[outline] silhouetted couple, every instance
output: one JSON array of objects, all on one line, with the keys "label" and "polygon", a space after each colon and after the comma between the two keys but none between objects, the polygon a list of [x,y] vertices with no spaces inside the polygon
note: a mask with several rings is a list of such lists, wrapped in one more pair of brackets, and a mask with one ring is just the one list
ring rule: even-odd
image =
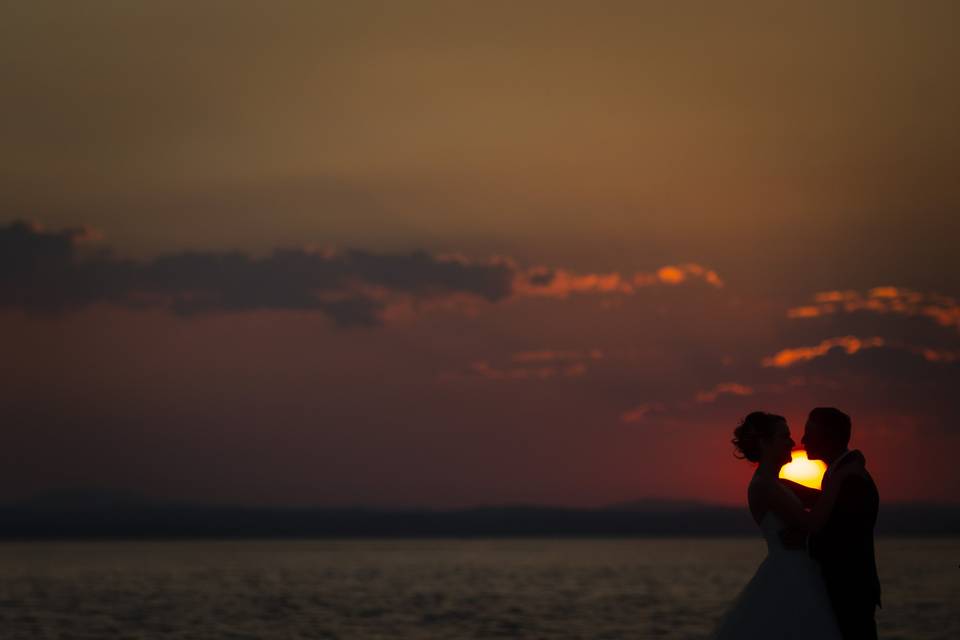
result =
[{"label": "silhouetted couple", "polygon": [[717,640],[736,639],[815,638],[819,640],[876,640],[875,608],[880,605],[880,587],[875,564],[873,533],[879,502],[877,488],[865,467],[865,458],[858,450],[848,451],[851,423],[849,416],[835,408],[815,408],[809,415],[802,440],[809,459],[825,461],[828,465],[820,491],[777,478],[783,465],[791,460],[791,451],[795,445],[784,417],[758,411],[748,415],[735,430],[733,441],[739,456],[759,465],[748,487],[749,508],[767,543],[769,553],[723,618],[713,637]]}]

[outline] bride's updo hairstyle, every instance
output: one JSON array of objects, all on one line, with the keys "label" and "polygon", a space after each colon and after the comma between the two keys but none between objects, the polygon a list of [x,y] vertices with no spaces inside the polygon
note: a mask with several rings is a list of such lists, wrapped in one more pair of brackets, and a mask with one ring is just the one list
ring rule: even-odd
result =
[{"label": "bride's updo hairstyle", "polygon": [[785,420],[784,416],[759,411],[751,413],[745,417],[734,431],[732,442],[735,448],[734,456],[740,459],[746,459],[751,462],[759,462],[762,452],[762,442],[774,435],[778,423]]}]

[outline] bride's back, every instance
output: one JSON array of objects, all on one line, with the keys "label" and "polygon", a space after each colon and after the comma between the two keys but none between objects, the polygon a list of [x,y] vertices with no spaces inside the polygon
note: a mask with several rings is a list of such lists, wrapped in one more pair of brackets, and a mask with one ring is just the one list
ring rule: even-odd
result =
[{"label": "bride's back", "polygon": [[748,499],[750,510],[767,544],[769,554],[777,553],[792,550],[784,546],[780,535],[787,527],[783,520],[771,509],[770,502],[766,497],[770,491],[781,491],[788,495],[799,503],[799,499],[779,484],[760,479],[755,476],[751,481],[748,491]]}]

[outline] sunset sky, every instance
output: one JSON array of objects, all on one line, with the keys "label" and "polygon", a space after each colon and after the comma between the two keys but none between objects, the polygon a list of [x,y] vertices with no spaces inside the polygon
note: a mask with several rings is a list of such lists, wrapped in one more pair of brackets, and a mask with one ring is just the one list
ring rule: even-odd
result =
[{"label": "sunset sky", "polygon": [[731,433],[741,416],[757,408],[786,415],[798,443],[808,409],[831,404],[848,412],[884,501],[955,501],[960,492],[960,120],[956,2],[377,2],[40,2],[9,3],[0,22],[0,352],[0,502],[61,488],[123,488],[162,498],[235,503],[454,507],[493,504],[602,505],[649,496],[741,504],[752,467],[732,456]]}]

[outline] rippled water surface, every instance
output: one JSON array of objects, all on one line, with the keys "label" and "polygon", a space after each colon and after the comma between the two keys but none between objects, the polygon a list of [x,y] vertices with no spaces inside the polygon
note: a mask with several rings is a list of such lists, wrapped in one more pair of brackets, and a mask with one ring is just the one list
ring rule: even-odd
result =
[{"label": "rippled water surface", "polygon": [[[436,638],[703,638],[751,575],[765,552],[760,539],[660,539],[562,540],[512,539],[508,540],[433,540],[15,543],[0,544],[0,628],[3,638]],[[960,639],[960,539],[888,539],[877,542],[885,606],[878,614],[882,638]]]}]

